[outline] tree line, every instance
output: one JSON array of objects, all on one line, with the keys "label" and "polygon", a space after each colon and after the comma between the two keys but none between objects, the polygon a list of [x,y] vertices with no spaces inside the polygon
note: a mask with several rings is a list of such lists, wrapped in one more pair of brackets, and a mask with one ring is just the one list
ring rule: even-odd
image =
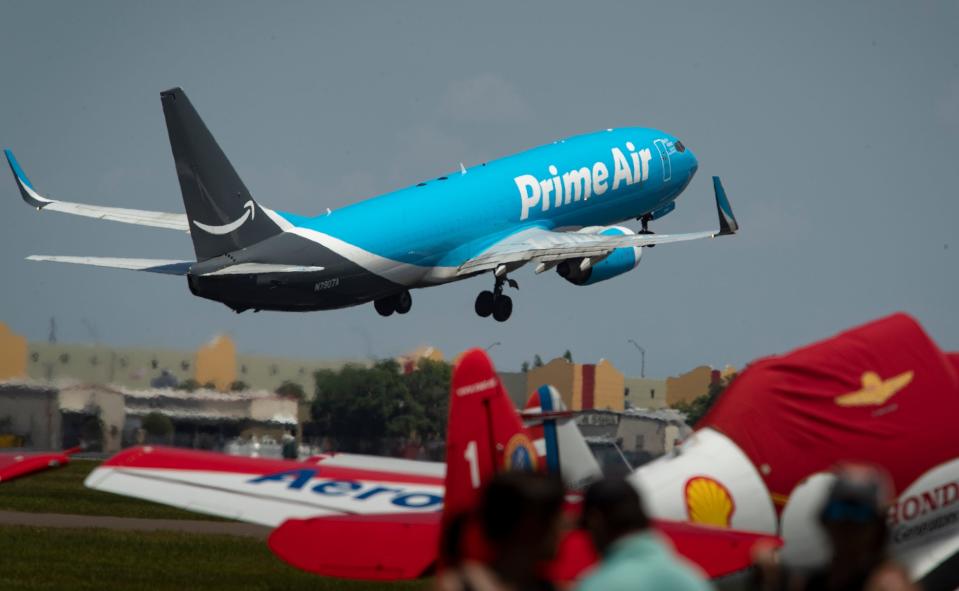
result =
[{"label": "tree line", "polygon": [[417,363],[415,370],[408,373],[402,372],[400,364],[394,360],[379,360],[370,367],[349,364],[337,370],[326,369],[315,372],[315,396],[311,408],[313,423],[310,430],[330,439],[336,450],[359,453],[382,453],[391,451],[385,446],[412,442],[423,445],[442,442],[445,437],[449,390],[452,368],[448,363],[421,358]]}]

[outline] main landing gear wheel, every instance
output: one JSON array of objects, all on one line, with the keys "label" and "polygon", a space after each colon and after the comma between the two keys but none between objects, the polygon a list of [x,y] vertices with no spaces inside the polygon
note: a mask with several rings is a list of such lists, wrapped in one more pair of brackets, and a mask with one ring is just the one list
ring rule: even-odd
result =
[{"label": "main landing gear wheel", "polygon": [[492,314],[494,319],[499,322],[505,322],[511,315],[513,306],[511,298],[505,295],[501,295],[496,297],[493,303],[493,310]]},{"label": "main landing gear wheel", "polygon": [[410,311],[412,304],[412,300],[411,295],[408,290],[404,290],[395,296],[395,311],[399,314],[405,314]]},{"label": "main landing gear wheel", "polygon": [[385,317],[392,315],[395,310],[396,312],[396,303],[394,297],[386,297],[374,301],[374,306],[378,314]]},{"label": "main landing gear wheel", "polygon": [[476,299],[474,308],[476,313],[481,317],[488,317],[493,313],[495,297],[493,292],[487,290],[479,293]]},{"label": "main landing gear wheel", "polygon": [[399,314],[405,314],[410,311],[412,304],[412,299],[408,289],[396,294],[375,300],[374,305],[375,309],[380,315],[385,317],[391,315],[395,312]]},{"label": "main landing gear wheel", "polygon": [[476,299],[474,308],[476,313],[481,317],[488,317],[492,315],[494,319],[500,322],[506,321],[511,315],[513,306],[511,298],[502,293],[505,284],[515,289],[519,289],[517,281],[504,277],[496,277],[493,291],[483,291],[479,293]]}]

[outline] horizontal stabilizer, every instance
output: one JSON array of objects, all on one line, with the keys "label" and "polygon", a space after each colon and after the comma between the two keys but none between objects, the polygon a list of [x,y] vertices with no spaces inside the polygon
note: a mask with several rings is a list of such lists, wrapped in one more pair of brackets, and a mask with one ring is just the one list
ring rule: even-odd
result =
[{"label": "horizontal stabilizer", "polygon": [[108,257],[51,256],[41,255],[31,255],[26,258],[32,261],[44,261],[77,264],[142,271],[173,275],[186,275],[195,261],[188,261],[153,259],[118,258]]},{"label": "horizontal stabilizer", "polygon": [[307,273],[324,271],[324,267],[316,266],[293,265],[262,263],[240,263],[201,274],[206,276],[275,273]]},{"label": "horizontal stabilizer", "polygon": [[185,231],[190,231],[186,215],[180,214],[91,205],[54,200],[41,195],[36,191],[10,150],[3,150],[10,168],[13,173],[23,200],[29,205],[39,210],[55,211],[80,216],[132,224]]}]

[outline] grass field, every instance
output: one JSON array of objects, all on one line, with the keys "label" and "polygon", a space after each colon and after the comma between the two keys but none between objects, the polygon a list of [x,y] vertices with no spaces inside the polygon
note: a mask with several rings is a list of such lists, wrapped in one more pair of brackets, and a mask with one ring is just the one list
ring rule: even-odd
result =
[{"label": "grass field", "polygon": [[273,556],[263,542],[238,537],[157,532],[125,532],[96,529],[56,529],[0,526],[0,589],[41,590],[73,590],[148,589],[182,591],[194,589],[234,591],[251,590],[333,590],[354,591],[381,589],[426,589],[430,585],[425,581],[402,583],[363,583],[320,578],[289,567]]},{"label": "grass field", "polygon": [[[240,591],[247,590],[301,590],[360,591],[378,589],[426,589],[430,585],[424,581],[404,583],[363,583],[322,578],[289,567],[272,554],[264,541],[241,537],[170,532],[135,532],[100,529],[71,529],[13,526],[0,526],[0,589],[45,590],[72,590],[150,589],[181,591],[196,589]],[[216,519],[155,504],[87,489],[81,484],[97,462],[76,460],[65,467],[0,484],[0,510],[145,518]]]},{"label": "grass field", "polygon": [[217,520],[218,518],[184,511],[161,505],[117,495],[92,490],[83,486],[83,480],[99,464],[93,461],[73,460],[67,466],[0,484],[0,510],[29,512],[62,513],[90,515],[104,515],[124,517],[182,519],[202,519]]}]

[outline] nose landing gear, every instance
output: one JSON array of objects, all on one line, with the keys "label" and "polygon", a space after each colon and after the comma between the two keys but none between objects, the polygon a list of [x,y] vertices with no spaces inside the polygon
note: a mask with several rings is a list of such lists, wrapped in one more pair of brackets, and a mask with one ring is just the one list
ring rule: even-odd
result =
[{"label": "nose landing gear", "polygon": [[515,289],[519,289],[518,283],[515,280],[509,279],[504,276],[496,278],[493,291],[483,291],[479,293],[476,299],[474,308],[476,313],[481,317],[488,317],[492,315],[494,319],[500,322],[505,322],[511,315],[513,306],[512,299],[508,296],[503,294],[504,283]]},{"label": "nose landing gear", "polygon": [[405,314],[410,311],[412,304],[412,300],[411,295],[407,289],[393,295],[378,299],[374,301],[374,306],[376,310],[380,315],[385,317],[391,315],[395,312],[398,314]]}]

